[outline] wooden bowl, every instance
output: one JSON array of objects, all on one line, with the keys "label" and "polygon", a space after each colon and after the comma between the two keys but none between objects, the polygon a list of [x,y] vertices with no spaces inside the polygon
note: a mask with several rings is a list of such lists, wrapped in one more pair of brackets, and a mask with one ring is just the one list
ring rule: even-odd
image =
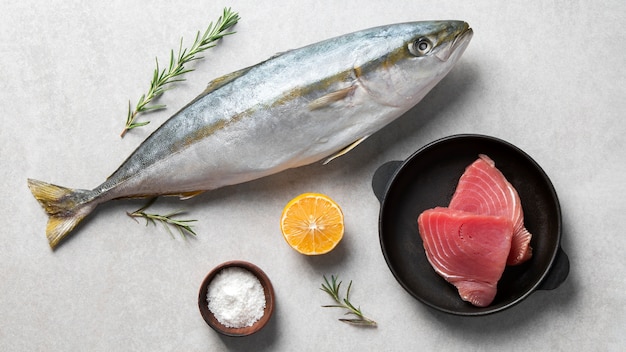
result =
[{"label": "wooden bowl", "polygon": [[[274,308],[274,292],[273,287],[268,277],[260,268],[253,264],[248,262],[235,260],[222,263],[209,272],[203,281],[198,296],[198,303],[200,312],[203,318],[209,326],[219,333],[227,336],[240,337],[250,335],[262,329],[271,318]],[[209,308],[207,299],[208,287],[215,276],[222,270],[231,267],[238,267],[247,270],[256,276],[260,282],[264,291],[266,304],[264,309],[263,316],[252,325],[247,327],[237,328],[228,327],[219,322]]]}]

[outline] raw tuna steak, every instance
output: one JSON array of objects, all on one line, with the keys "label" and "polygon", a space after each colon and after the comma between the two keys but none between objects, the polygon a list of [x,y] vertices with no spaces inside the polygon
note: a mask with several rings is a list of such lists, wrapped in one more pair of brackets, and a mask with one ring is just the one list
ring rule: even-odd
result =
[{"label": "raw tuna steak", "polygon": [[479,215],[449,208],[438,207],[423,212],[418,218],[419,230],[428,260],[437,273],[456,287],[462,299],[478,307],[488,306],[494,299],[497,289],[497,283],[502,275],[510,249],[513,226],[509,218],[500,216]]},{"label": "raw tuna steak", "polygon": [[460,179],[456,190],[449,205],[449,208],[484,215],[505,216],[513,222],[513,234],[510,252],[507,259],[507,265],[516,265],[526,261],[532,256],[532,248],[530,247],[531,233],[524,227],[522,207],[518,193],[505,177],[495,166],[495,162],[486,155],[480,155],[476,161],[467,167]]}]

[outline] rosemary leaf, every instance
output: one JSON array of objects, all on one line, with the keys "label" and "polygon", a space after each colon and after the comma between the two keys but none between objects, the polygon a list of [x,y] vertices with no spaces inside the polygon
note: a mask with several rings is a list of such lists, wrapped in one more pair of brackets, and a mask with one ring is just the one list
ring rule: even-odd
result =
[{"label": "rosemary leaf", "polygon": [[346,293],[346,297],[342,299],[340,297],[340,293],[341,281],[337,282],[337,278],[332,274],[330,282],[324,275],[323,277],[325,282],[322,285],[321,290],[329,294],[337,304],[328,305],[324,305],[321,307],[329,307],[347,309],[346,315],[352,315],[356,317],[351,319],[341,318],[339,321],[353,325],[374,327],[378,326],[376,322],[364,316],[360,309],[354,306],[350,301],[349,297],[352,284],[351,280],[349,284]]},{"label": "rosemary leaf", "polygon": [[214,26],[212,21],[203,34],[198,31],[194,41],[190,49],[183,49],[182,38],[179,47],[177,56],[171,49],[169,64],[166,69],[161,69],[157,58],[156,63],[156,68],[153,73],[148,92],[142,95],[133,110],[129,101],[129,108],[124,129],[121,134],[121,138],[130,130],[134,128],[147,125],[150,122],[135,122],[139,114],[164,109],[166,105],[148,105],[156,98],[161,95],[167,90],[171,88],[171,84],[186,80],[180,76],[194,70],[190,68],[185,68],[185,65],[196,60],[203,59],[198,54],[206,50],[215,46],[217,41],[228,35],[236,33],[228,30],[236,24],[240,18],[238,13],[234,12],[229,8],[225,8],[221,17],[220,16]]},{"label": "rosemary leaf", "polygon": [[191,227],[191,223],[197,220],[179,219],[175,217],[183,213],[183,211],[177,211],[162,215],[144,212],[145,210],[151,206],[155,202],[157,198],[155,197],[148,201],[145,205],[131,213],[127,213],[127,215],[134,219],[139,218],[145,219],[146,225],[151,224],[156,226],[157,222],[162,224],[163,226],[172,237],[174,236],[170,228],[171,227],[175,228],[184,239],[187,235],[196,236],[196,234]]}]

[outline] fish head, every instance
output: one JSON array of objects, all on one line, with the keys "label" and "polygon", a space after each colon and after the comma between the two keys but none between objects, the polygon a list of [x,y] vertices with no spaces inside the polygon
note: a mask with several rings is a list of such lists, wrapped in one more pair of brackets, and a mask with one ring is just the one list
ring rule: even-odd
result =
[{"label": "fish head", "polygon": [[384,38],[385,42],[372,40],[371,45],[379,47],[380,56],[355,70],[361,83],[373,99],[384,105],[408,109],[416,104],[449,72],[459,59],[467,47],[473,35],[473,31],[465,21],[429,21],[405,23],[388,26],[376,38]]}]

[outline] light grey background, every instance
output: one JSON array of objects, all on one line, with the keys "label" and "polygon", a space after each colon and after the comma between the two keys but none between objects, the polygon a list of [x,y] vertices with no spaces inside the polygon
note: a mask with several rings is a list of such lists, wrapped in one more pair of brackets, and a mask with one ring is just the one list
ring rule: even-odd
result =
[{"label": "light grey background", "polygon": [[[385,1],[105,1],[5,1],[0,7],[0,163],[3,227],[0,248],[0,351],[218,351],[222,350],[297,351],[350,350],[392,351],[419,350],[623,350],[626,346],[626,263],[624,234],[626,154],[624,108],[626,81],[626,30],[626,3],[622,1]],[[163,228],[136,223],[125,214],[144,204],[140,201],[119,201],[103,206],[56,251],[50,251],[44,233],[46,217],[25,184],[28,177],[77,188],[91,188],[103,181],[149,133],[202,90],[209,80],[267,58],[275,53],[360,29],[389,23],[430,19],[461,19],[470,22],[476,34],[460,63],[417,107],[342,158],[326,166],[317,164],[245,184],[216,191],[182,203],[173,199],[157,203],[156,210],[186,209],[196,220],[197,239],[171,239]],[[564,222],[563,246],[572,263],[568,280],[558,290],[537,292],[511,310],[481,318],[462,318],[431,311],[404,291],[387,268],[379,246],[377,226],[379,205],[369,186],[375,169],[388,160],[402,160],[428,142],[456,133],[481,133],[504,139],[528,152],[551,177],[560,198]],[[276,314],[263,332],[241,339],[220,337],[203,322],[197,307],[197,293],[202,279],[216,264],[233,259],[249,260],[262,268],[272,279],[277,297]],[[192,66],[197,69],[160,100],[169,109],[144,117],[153,123],[119,139],[129,99],[134,103],[147,88],[156,57],[165,64],[169,50],[177,46],[182,35],[187,46],[196,32],[215,20],[225,6],[231,6],[243,17],[234,34]],[[308,259],[286,246],[277,224],[283,207],[293,196],[308,191],[327,193],[341,205],[346,215],[346,234],[340,246],[328,255]],[[352,299],[380,324],[377,329],[361,329],[339,323],[340,310],[320,308],[330,300],[319,288],[324,274],[354,281]]]}]

